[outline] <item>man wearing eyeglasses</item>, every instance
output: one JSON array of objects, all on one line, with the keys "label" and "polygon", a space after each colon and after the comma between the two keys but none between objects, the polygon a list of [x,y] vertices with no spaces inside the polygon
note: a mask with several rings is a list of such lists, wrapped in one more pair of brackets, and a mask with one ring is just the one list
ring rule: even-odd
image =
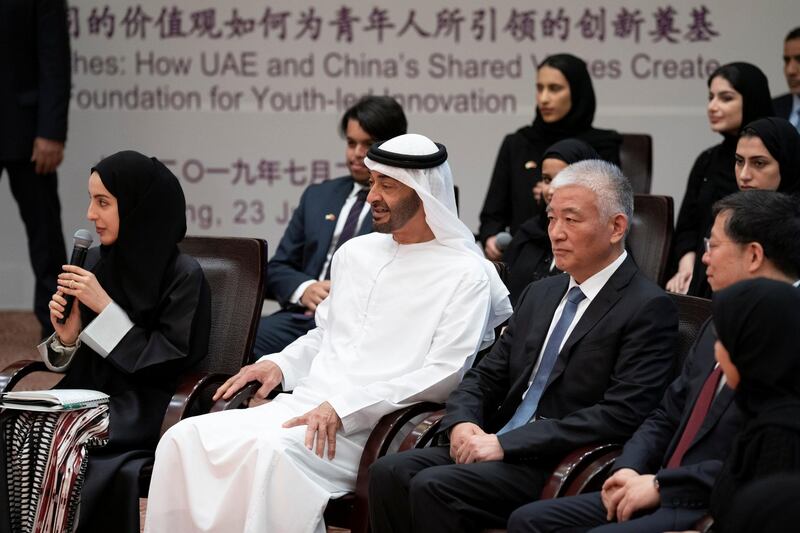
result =
[{"label": "man wearing eyeglasses", "polygon": [[[511,515],[508,525],[509,533],[554,531],[582,527],[595,533],[650,532],[690,529],[708,510],[710,492],[734,437],[745,418],[733,400],[733,390],[728,387],[714,360],[715,335],[709,319],[702,327],[680,375],[668,389],[659,405],[626,444],[601,492],[538,502],[521,507]],[[707,268],[708,281],[715,292],[744,279],[764,277],[796,284],[800,274],[800,207],[793,197],[781,193],[755,190],[736,193],[717,202],[713,209],[715,220],[702,260]]]}]

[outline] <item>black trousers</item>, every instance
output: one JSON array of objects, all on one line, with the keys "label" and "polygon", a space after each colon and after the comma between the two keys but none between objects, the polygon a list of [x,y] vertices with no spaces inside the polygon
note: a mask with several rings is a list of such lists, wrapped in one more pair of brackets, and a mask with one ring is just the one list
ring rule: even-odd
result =
[{"label": "black trousers", "polygon": [[298,338],[316,327],[313,317],[301,317],[299,313],[281,310],[260,319],[253,351],[253,361],[264,355],[279,352]]},{"label": "black trousers", "polygon": [[454,463],[449,456],[449,447],[434,447],[384,456],[370,468],[369,507],[372,530],[376,533],[397,532],[427,532],[434,533],[480,531],[485,528],[505,527],[508,517],[517,507],[537,499],[553,468],[554,464],[511,464],[498,461],[460,465]]},{"label": "black trousers", "polygon": [[606,511],[599,492],[595,492],[578,496],[548,500],[543,500],[526,505],[514,511],[508,522],[508,533],[581,533],[589,531],[593,533],[660,533],[666,531],[681,531],[692,529],[696,521],[709,512],[703,509],[667,508],[659,508],[649,513],[642,513],[625,522],[620,523],[614,522],[609,523],[606,519]]},{"label": "black trousers", "polygon": [[48,305],[52,295],[56,290],[56,279],[67,260],[61,220],[61,209],[58,194],[57,174],[37,175],[32,162],[24,161],[0,161],[0,176],[5,169],[9,176],[10,187],[17,204],[27,234],[29,255],[35,278],[34,303],[34,312],[42,327],[43,336],[51,333],[53,329],[50,321]]}]

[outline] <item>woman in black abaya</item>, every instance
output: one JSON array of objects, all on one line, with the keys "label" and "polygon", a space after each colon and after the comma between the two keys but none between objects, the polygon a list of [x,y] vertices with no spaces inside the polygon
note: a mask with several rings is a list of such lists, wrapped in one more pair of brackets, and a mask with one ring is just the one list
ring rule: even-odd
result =
[{"label": "woman in black abaya", "polygon": [[[100,246],[89,249],[85,268],[67,265],[58,280],[59,289],[50,302],[51,317],[56,333],[39,347],[47,366],[66,375],[56,388],[77,388],[101,390],[110,396],[108,411],[108,444],[88,450],[88,467],[82,490],[71,499],[80,498],[78,532],[111,531],[139,531],[138,478],[140,468],[152,460],[164,413],[177,384],[178,376],[206,355],[210,325],[210,293],[203,273],[196,260],[179,252],[177,245],[185,235],[185,196],[177,179],[159,160],[126,150],[102,160],[92,170],[89,182],[90,201],[87,215],[99,234]],[[13,466],[14,450],[6,446],[7,479],[10,488],[17,486],[26,473]],[[65,295],[73,295],[77,301],[64,325],[57,322],[64,314]],[[12,431],[25,430],[7,423],[6,439]],[[12,524],[20,518],[12,511]],[[40,449],[50,443],[40,442]]]},{"label": "woman in black abaya", "polygon": [[503,254],[495,245],[495,236],[508,228],[513,236],[521,224],[540,212],[530,198],[530,191],[541,178],[540,162],[545,150],[556,142],[569,138],[576,138],[586,142],[596,150],[602,159],[619,165],[619,150],[623,138],[615,131],[592,128],[596,106],[595,94],[589,73],[584,61],[570,54],[558,54],[546,57],[538,67],[536,89],[536,117],[532,124],[506,136],[499,150],[491,180],[480,216],[479,238],[483,243],[488,259],[499,260]]},{"label": "woman in black abaya", "polygon": [[704,241],[713,225],[712,208],[714,202],[738,190],[734,169],[734,159],[739,133],[744,125],[759,118],[774,115],[767,78],[758,67],[745,62],[736,62],[724,65],[717,69],[708,79],[709,99],[707,110],[711,129],[724,137],[721,143],[702,152],[696,159],[689,176],[686,190],[676,224],[674,239],[674,252],[677,263],[677,271],[666,285],[667,290],[679,293],[708,297],[710,293],[705,277],[705,267],[701,261],[704,250]]},{"label": "woman in black abaya", "polygon": [[715,531],[728,532],[736,523],[736,510],[731,504],[747,483],[780,473],[800,473],[800,336],[800,291],[788,283],[765,279],[756,279],[738,283],[715,294],[712,303],[714,324],[718,338],[715,348],[715,354],[731,388],[736,389],[735,400],[749,418],[734,442],[712,492],[711,511],[715,519]]}]

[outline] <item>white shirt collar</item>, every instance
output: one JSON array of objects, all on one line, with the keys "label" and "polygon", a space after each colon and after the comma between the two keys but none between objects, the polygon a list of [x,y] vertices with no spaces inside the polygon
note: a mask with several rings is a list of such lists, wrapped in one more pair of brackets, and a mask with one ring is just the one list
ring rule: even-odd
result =
[{"label": "white shirt collar", "polygon": [[355,197],[359,191],[363,190],[367,190],[369,189],[367,185],[362,185],[359,183],[354,181],[354,183],[353,188],[348,196],[351,197]]},{"label": "white shirt collar", "polygon": [[571,275],[568,290],[575,286],[579,286],[586,297],[587,302],[591,302],[603,288],[610,278],[622,264],[627,257],[627,251],[623,250],[619,257],[615,259],[612,263],[587,279],[579,285]]}]

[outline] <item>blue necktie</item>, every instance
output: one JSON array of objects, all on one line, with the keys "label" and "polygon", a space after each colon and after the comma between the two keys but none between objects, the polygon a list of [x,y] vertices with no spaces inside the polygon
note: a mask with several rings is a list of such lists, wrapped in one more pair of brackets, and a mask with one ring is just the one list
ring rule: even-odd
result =
[{"label": "blue necktie", "polygon": [[571,288],[567,295],[567,300],[561,315],[551,335],[543,352],[539,366],[530,388],[514,414],[504,427],[496,433],[499,435],[525,425],[533,418],[559,353],[560,347],[568,329],[574,318],[579,304],[586,297],[578,286]]},{"label": "blue necktie", "polygon": [[[346,220],[335,247],[334,252],[348,240],[355,236],[359,218],[370,189],[362,189],[357,192],[356,199],[349,212]],[[326,270],[325,279],[330,279],[330,272],[332,263],[331,259]]]},{"label": "blue necktie", "polygon": [[795,128],[800,132],[800,107],[798,107],[795,111],[790,117],[790,121]]}]

